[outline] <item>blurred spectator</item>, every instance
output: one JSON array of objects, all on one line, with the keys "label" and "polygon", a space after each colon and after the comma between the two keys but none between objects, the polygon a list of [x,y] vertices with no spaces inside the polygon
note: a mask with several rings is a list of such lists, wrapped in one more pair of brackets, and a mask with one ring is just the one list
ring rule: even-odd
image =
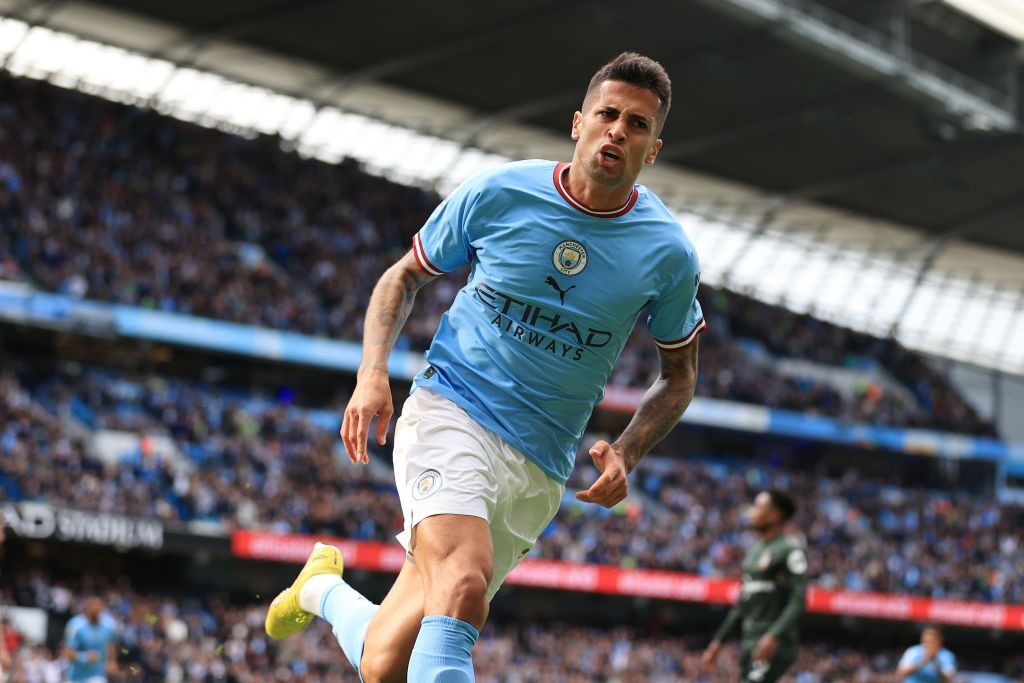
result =
[{"label": "blurred spectator", "polygon": [[0,645],[6,652],[9,657],[16,656],[23,641],[23,637],[13,625],[8,617],[5,615],[0,618],[0,637],[4,641]]}]

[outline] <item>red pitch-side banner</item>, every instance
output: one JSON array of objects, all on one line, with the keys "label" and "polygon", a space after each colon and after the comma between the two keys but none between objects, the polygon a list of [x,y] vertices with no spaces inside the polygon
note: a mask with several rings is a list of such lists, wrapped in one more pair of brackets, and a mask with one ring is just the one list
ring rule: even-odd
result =
[{"label": "red pitch-side banner", "polygon": [[[624,569],[609,565],[581,564],[527,558],[506,579],[507,584],[562,590],[634,596],[702,603],[729,604],[736,601],[740,583],[732,579],[712,579],[686,573],[638,569]],[[1019,631],[1024,631],[1024,606],[932,599],[900,595],[830,590],[812,587],[807,594],[807,609],[816,613],[935,623]],[[394,573],[399,571],[405,559],[404,549],[394,544],[302,535],[287,535],[237,530],[232,537],[232,551],[235,556],[254,559],[304,563],[315,541],[336,545],[343,553],[346,567]]]}]

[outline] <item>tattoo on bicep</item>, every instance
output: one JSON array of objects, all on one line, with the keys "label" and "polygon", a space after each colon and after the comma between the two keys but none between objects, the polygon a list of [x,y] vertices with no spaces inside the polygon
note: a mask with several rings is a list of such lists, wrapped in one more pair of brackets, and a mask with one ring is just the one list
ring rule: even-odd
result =
[{"label": "tattoo on bicep", "polygon": [[694,340],[692,345],[683,349],[672,351],[665,351],[659,350],[659,357],[661,369],[661,376],[667,377],[692,375],[695,380],[698,364],[698,340]]}]

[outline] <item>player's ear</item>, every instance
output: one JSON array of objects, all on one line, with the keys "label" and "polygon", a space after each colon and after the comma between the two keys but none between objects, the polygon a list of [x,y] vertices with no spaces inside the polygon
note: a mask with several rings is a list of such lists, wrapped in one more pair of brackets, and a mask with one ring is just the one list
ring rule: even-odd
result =
[{"label": "player's ear", "polygon": [[662,147],[663,143],[662,139],[658,138],[654,143],[651,150],[645,159],[645,164],[649,165],[653,164],[659,152]]},{"label": "player's ear", "polygon": [[574,141],[578,141],[580,136],[579,129],[582,122],[582,114],[579,110],[573,113],[573,118],[571,128],[571,139]]}]

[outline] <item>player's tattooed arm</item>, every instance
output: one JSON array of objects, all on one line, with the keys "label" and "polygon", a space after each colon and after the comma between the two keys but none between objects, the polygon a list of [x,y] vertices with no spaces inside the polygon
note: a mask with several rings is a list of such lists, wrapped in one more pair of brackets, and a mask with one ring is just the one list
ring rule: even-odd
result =
[{"label": "player's tattooed arm", "polygon": [[659,348],[660,366],[660,376],[645,394],[630,423],[614,444],[621,445],[627,469],[631,472],[641,458],[663,439],[675,426],[691,401],[696,387],[698,366],[698,342],[696,338],[690,346],[677,350],[664,350]]},{"label": "player's tattooed arm", "polygon": [[394,410],[388,375],[388,358],[395,342],[412,309],[416,292],[434,277],[420,268],[411,250],[384,273],[374,288],[367,310],[364,326],[363,352],[358,371],[356,387],[345,411],[340,432],[346,450],[352,463],[368,463],[366,447],[371,421],[376,417],[377,421],[375,433],[379,444],[385,444],[389,424]]},{"label": "player's tattooed arm", "polygon": [[626,498],[628,491],[627,477],[639,460],[673,428],[692,399],[697,379],[697,340],[690,346],[680,350],[660,351],[661,369],[659,378],[646,393],[631,421],[620,437],[612,445],[601,439],[590,448],[589,453],[601,475],[589,488],[576,494],[578,500],[610,508]]},{"label": "player's tattooed arm", "polygon": [[411,250],[384,273],[375,286],[368,305],[364,327],[363,354],[359,370],[381,369],[386,372],[388,356],[403,326],[411,312],[416,293],[426,284],[435,278],[419,266]]}]

